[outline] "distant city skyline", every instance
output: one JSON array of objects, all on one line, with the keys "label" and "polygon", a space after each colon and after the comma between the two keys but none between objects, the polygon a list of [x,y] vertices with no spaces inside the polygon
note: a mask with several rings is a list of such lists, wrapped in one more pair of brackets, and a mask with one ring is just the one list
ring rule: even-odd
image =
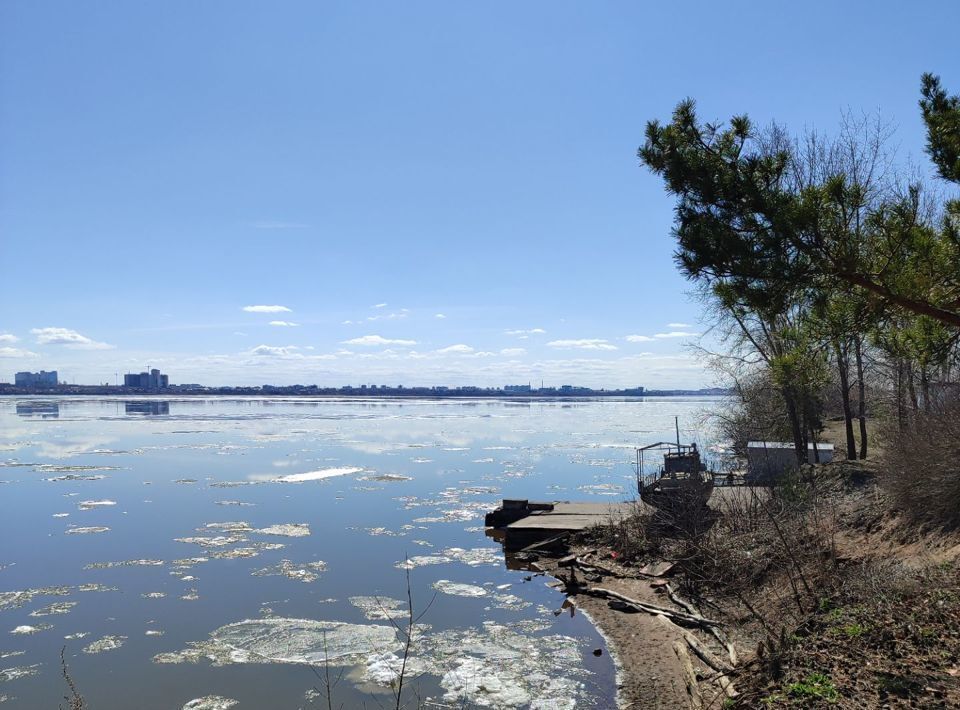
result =
[{"label": "distant city skyline", "polygon": [[700,388],[716,383],[703,356],[684,347],[706,332],[699,304],[674,266],[673,207],[660,179],[639,168],[635,153],[649,119],[667,120],[677,101],[693,96],[706,120],[746,113],[760,126],[776,120],[792,131],[835,131],[844,110],[876,112],[897,127],[898,157],[928,171],[917,101],[921,72],[936,72],[948,87],[960,86],[959,5],[953,1],[852,3],[734,4],[695,2],[681,13],[668,4],[615,3],[283,3],[126,3],[14,2],[0,3],[0,254],[0,371],[55,370],[68,382],[113,382],[124,373],[159,367],[175,381],[216,385],[401,383],[493,386],[526,381],[604,387]]}]

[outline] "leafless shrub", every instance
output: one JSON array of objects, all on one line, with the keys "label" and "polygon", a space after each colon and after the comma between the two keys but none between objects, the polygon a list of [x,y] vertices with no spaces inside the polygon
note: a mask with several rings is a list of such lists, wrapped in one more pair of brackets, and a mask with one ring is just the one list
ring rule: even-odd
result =
[{"label": "leafless shrub", "polygon": [[[66,710],[84,710],[86,706],[84,699],[80,694],[69,672],[65,657],[65,652],[66,646],[61,648],[60,655],[62,674],[65,681],[70,691],[69,695],[64,696],[64,700],[67,701]],[[64,705],[58,706],[63,710]]]},{"label": "leafless shrub", "polygon": [[890,495],[894,504],[918,523],[945,529],[960,529],[960,397],[952,396],[947,401],[938,402],[927,411],[917,412],[911,420],[887,432],[888,442],[883,451],[880,482]]}]

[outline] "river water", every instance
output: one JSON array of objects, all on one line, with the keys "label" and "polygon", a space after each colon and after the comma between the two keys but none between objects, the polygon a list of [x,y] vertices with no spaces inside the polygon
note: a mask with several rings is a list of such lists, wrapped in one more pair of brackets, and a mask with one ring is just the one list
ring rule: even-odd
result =
[{"label": "river water", "polygon": [[416,623],[404,678],[408,707],[612,707],[616,676],[609,654],[593,655],[604,641],[582,615],[556,614],[564,596],[528,572],[507,570],[499,546],[484,534],[483,513],[504,498],[616,501],[632,498],[634,446],[674,437],[674,417],[679,416],[682,439],[704,443],[699,422],[717,401],[695,398],[570,401],[157,398],[0,397],[0,702],[5,707],[56,707],[68,691],[59,667],[61,647],[73,679],[91,710],[195,708],[327,708],[327,677],[334,708],[388,707],[402,658],[407,619],[407,572]]}]

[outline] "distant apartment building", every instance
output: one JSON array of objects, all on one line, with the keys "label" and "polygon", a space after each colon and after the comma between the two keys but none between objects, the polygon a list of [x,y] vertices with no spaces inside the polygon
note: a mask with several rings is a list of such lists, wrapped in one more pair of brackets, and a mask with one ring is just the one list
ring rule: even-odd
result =
[{"label": "distant apartment building", "polygon": [[19,372],[15,374],[15,386],[20,387],[55,387],[58,383],[58,376],[57,371],[41,371],[37,373],[27,372]]},{"label": "distant apartment building", "polygon": [[530,383],[525,385],[505,385],[503,391],[507,393],[531,393],[531,387]]},{"label": "distant apartment building", "polygon": [[157,390],[169,388],[169,380],[168,375],[163,374],[157,369],[152,369],[148,372],[134,373],[129,373],[124,375],[124,386],[126,387],[149,390]]}]

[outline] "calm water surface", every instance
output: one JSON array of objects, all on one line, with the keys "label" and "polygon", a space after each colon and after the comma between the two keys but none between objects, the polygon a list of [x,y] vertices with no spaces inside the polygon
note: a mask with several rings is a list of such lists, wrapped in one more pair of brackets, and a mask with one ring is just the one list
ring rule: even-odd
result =
[{"label": "calm water surface", "polygon": [[484,535],[482,514],[504,497],[619,501],[631,497],[633,447],[673,436],[673,416],[679,416],[684,440],[698,439],[698,421],[716,400],[676,399],[559,402],[240,399],[19,398],[0,398],[0,699],[6,707],[55,708],[67,692],[58,668],[61,647],[90,710],[180,708],[191,700],[214,695],[239,701],[234,709],[327,707],[313,689],[323,687],[307,663],[331,668],[335,706],[375,708],[386,702],[401,651],[389,618],[405,615],[408,567],[417,627],[408,683],[437,707],[611,707],[616,688],[610,655],[592,655],[604,642],[583,616],[554,615],[564,598],[538,577],[506,569],[499,546]]}]

